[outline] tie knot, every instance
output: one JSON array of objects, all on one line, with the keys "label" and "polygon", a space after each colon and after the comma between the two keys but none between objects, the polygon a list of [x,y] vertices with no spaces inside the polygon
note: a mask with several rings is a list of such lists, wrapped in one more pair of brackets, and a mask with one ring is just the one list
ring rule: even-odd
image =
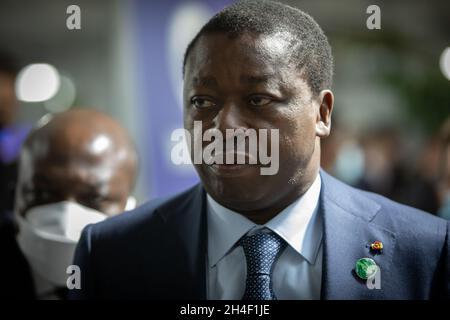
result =
[{"label": "tie knot", "polygon": [[240,243],[243,247],[246,258],[247,266],[247,272],[250,274],[265,274],[270,275],[275,261],[279,255],[286,246],[286,242],[273,232],[258,232],[253,235],[247,236],[241,239]]}]

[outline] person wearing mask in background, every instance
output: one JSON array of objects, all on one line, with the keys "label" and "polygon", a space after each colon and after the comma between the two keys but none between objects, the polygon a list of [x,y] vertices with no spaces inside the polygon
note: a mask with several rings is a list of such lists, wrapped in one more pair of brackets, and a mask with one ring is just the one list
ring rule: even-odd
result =
[{"label": "person wearing mask in background", "polygon": [[17,74],[19,70],[19,65],[14,57],[6,53],[0,51],[0,250],[1,254],[0,273],[2,288],[0,291],[0,297],[6,296],[17,298],[33,298],[34,294],[29,267],[18,246],[15,238],[17,230],[13,217],[14,190],[17,178],[17,158],[22,144],[29,131],[31,126],[23,123],[17,123],[16,118],[19,108],[19,104],[16,98],[15,89],[15,83]]},{"label": "person wearing mask in background", "polygon": [[123,128],[115,121],[103,113],[86,109],[74,109],[59,114],[47,116],[31,133],[25,142],[20,156],[19,175],[16,192],[15,210],[19,226],[18,242],[31,266],[35,284],[37,297],[41,299],[64,298],[67,277],[66,270],[72,262],[75,247],[83,227],[90,223],[94,223],[124,211],[134,184],[137,168],[137,154],[133,144]]}]

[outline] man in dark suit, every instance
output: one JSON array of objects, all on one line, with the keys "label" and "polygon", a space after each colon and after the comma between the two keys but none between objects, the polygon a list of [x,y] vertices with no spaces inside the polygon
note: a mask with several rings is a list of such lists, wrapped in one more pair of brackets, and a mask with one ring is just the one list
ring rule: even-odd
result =
[{"label": "man in dark suit", "polygon": [[[320,140],[329,135],[334,97],[331,91],[332,57],[328,41],[320,28],[312,18],[299,10],[277,3],[261,1],[244,1],[224,9],[205,25],[187,48],[184,64],[184,123],[189,133],[196,136],[196,122],[201,121],[203,134],[209,130],[225,134],[228,129],[279,130],[278,140],[272,137],[266,141],[272,151],[271,156],[280,166],[275,174],[261,174],[268,164],[260,159],[251,165],[250,139],[244,136],[246,164],[222,164],[216,160],[199,163],[195,162],[196,143],[191,143],[191,154],[202,183],[169,199],[151,201],[132,212],[85,228],[73,262],[81,269],[81,289],[71,291],[72,298],[238,299],[418,299],[445,298],[449,296],[449,226],[447,222],[415,209],[398,204],[378,195],[357,190],[338,181],[320,169]],[[204,152],[211,142],[199,144]],[[230,153],[219,148],[214,155]],[[231,159],[237,158],[238,151],[231,151]],[[238,134],[227,137],[227,141],[239,138]]]}]

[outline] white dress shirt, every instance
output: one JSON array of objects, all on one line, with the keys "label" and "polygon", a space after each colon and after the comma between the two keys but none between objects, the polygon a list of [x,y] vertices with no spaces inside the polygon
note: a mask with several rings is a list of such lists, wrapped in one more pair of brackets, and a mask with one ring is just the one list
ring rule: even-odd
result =
[{"label": "white dress shirt", "polygon": [[263,228],[270,229],[286,241],[288,245],[275,263],[272,278],[274,292],[278,300],[289,299],[320,299],[320,294],[322,271],[322,237],[323,233],[322,220],[317,210],[321,185],[320,175],[317,176],[314,182],[304,195],[286,208],[264,225],[257,225],[242,215],[224,207],[207,195],[208,254],[207,261],[207,298],[216,300],[221,299],[241,299],[245,291],[246,265],[245,255],[241,246],[237,245],[238,240],[247,233],[252,233]]}]

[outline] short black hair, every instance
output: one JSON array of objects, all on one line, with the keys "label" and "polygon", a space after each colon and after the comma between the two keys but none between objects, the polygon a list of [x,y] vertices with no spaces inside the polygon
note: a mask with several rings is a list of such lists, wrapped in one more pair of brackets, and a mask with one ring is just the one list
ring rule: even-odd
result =
[{"label": "short black hair", "polygon": [[248,32],[258,34],[271,35],[280,32],[288,32],[293,36],[292,43],[292,58],[300,69],[302,68],[313,93],[318,94],[321,90],[331,88],[333,72],[333,59],[330,46],[324,32],[311,16],[300,10],[281,3],[261,0],[249,0],[238,2],[222,10],[209,20],[201,29],[190,43],[185,52],[183,64],[183,77],[188,56],[201,35],[209,33],[227,33],[233,36],[238,36]]}]

